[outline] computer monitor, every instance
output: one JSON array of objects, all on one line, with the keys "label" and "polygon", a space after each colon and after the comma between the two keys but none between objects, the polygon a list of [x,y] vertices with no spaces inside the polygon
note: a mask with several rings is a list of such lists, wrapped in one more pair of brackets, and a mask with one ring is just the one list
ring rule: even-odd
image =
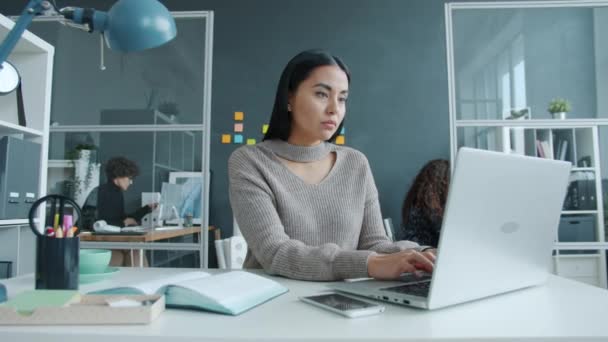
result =
[{"label": "computer monitor", "polygon": [[169,221],[173,220],[177,223],[177,218],[175,212],[179,213],[182,205],[182,185],[163,182],[161,189],[161,195],[159,209],[160,211],[159,216],[159,220]]},{"label": "computer monitor", "polygon": [[177,207],[180,218],[184,218],[190,215],[192,216],[194,224],[201,224],[202,190],[202,184],[203,178],[201,172],[170,172],[170,183],[181,185],[181,198],[179,206]]}]

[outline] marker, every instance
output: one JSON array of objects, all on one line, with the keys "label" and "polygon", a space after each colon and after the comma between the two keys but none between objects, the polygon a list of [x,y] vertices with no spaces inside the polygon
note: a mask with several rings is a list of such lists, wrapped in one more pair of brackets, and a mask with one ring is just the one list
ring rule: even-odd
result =
[{"label": "marker", "polygon": [[59,226],[59,218],[60,216],[57,212],[54,216],[53,230],[54,228],[56,231]]},{"label": "marker", "polygon": [[68,232],[71,230],[72,226],[72,222],[73,218],[72,215],[69,215],[67,214],[63,216],[63,226],[64,234],[67,237]]}]

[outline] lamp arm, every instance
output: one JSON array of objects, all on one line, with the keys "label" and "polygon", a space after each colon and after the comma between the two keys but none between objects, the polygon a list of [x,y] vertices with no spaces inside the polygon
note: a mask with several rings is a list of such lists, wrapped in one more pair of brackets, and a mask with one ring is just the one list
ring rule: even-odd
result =
[{"label": "lamp arm", "polygon": [[21,14],[18,20],[5,39],[0,46],[0,68],[2,68],[2,63],[5,62],[8,57],[18,42],[24,32],[30,24],[35,16],[53,7],[47,0],[30,0],[26,7]]},{"label": "lamp arm", "polygon": [[107,13],[102,11],[97,10],[90,8],[67,7],[61,9],[60,12],[65,18],[78,24],[84,25],[89,32],[97,31],[98,32],[102,32],[106,29],[107,25]]}]

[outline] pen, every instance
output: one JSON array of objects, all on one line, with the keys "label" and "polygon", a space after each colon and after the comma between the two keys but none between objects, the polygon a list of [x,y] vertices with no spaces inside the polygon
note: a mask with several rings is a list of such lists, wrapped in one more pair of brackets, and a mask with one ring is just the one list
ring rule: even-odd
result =
[{"label": "pen", "polygon": [[[59,199],[59,219],[58,226],[59,228],[63,228],[64,227],[63,223],[64,217],[63,213],[64,211],[64,201],[61,199]],[[64,232],[65,234],[65,231]]]},{"label": "pen", "polygon": [[53,229],[56,229],[54,222],[56,215],[56,208],[55,203],[56,205],[55,198],[52,198],[50,201],[51,211],[50,220],[53,220]]}]

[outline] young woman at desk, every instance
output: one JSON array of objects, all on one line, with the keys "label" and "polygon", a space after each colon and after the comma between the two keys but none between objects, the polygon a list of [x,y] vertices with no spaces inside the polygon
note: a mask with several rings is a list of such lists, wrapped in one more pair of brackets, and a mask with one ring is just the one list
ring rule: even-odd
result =
[{"label": "young woman at desk", "polygon": [[411,241],[390,242],[384,231],[376,186],[366,157],[354,149],[333,144],[343,125],[350,80],[349,70],[340,59],[323,51],[312,50],[300,53],[287,64],[280,78],[269,126],[263,142],[252,146],[243,146],[232,153],[228,164],[231,207],[249,248],[244,267],[251,268],[263,268],[269,273],[302,280],[335,280],[368,276],[380,279],[394,279],[404,272],[419,270],[432,271],[435,258],[434,250],[428,250]]}]

